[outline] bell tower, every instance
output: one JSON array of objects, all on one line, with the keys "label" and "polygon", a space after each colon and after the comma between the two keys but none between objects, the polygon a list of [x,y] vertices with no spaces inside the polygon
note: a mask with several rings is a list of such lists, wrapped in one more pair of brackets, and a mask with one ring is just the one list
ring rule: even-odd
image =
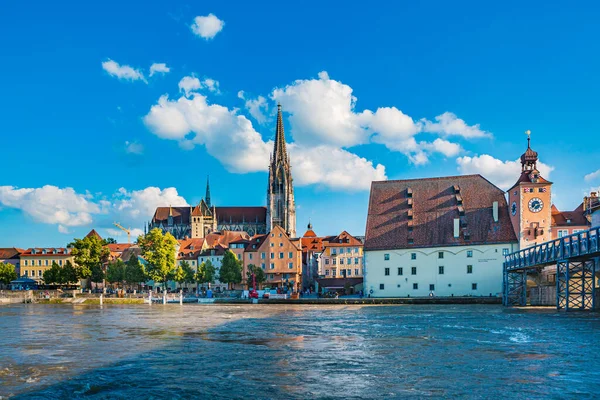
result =
[{"label": "bell tower", "polygon": [[543,178],[537,168],[538,153],[531,149],[531,132],[527,130],[527,149],[521,157],[522,172],[519,178],[515,184],[507,191],[510,217],[516,235],[519,241],[520,249],[551,240],[551,182]]}]

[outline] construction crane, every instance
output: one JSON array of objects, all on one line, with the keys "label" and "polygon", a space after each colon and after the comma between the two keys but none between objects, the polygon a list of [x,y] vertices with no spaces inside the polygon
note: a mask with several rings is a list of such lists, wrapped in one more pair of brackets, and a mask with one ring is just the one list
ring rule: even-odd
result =
[{"label": "construction crane", "polygon": [[127,229],[125,228],[117,222],[114,222],[113,225],[117,227],[127,233],[128,242],[129,244],[131,243],[130,238],[131,233],[130,229]]}]

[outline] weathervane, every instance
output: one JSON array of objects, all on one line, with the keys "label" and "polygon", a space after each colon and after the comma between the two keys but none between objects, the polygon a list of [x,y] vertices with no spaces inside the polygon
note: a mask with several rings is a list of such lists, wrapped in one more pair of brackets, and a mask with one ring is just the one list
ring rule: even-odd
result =
[{"label": "weathervane", "polygon": [[530,130],[526,130],[525,133],[527,136],[528,143],[528,147],[530,147],[530,140],[531,132]]}]

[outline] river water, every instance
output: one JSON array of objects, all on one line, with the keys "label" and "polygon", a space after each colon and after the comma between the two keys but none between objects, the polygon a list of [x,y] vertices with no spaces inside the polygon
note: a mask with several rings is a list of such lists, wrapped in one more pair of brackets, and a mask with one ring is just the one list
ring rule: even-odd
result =
[{"label": "river water", "polygon": [[496,306],[323,306],[249,305],[245,306],[193,305],[86,306],[78,305],[14,305],[0,307],[0,398],[53,399],[77,398],[112,399],[197,398],[292,399],[451,398],[600,398],[600,316],[596,313],[566,313],[548,309],[512,310]]}]

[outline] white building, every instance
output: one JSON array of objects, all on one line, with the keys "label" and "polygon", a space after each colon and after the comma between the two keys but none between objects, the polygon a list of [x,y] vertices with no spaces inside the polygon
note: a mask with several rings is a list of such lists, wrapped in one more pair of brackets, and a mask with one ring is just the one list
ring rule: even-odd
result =
[{"label": "white building", "polygon": [[433,294],[437,296],[499,296],[502,291],[504,254],[518,250],[518,243],[511,222],[504,192],[479,175],[425,179],[372,182],[365,242],[365,267],[364,286],[365,292],[373,297],[421,297]]}]

